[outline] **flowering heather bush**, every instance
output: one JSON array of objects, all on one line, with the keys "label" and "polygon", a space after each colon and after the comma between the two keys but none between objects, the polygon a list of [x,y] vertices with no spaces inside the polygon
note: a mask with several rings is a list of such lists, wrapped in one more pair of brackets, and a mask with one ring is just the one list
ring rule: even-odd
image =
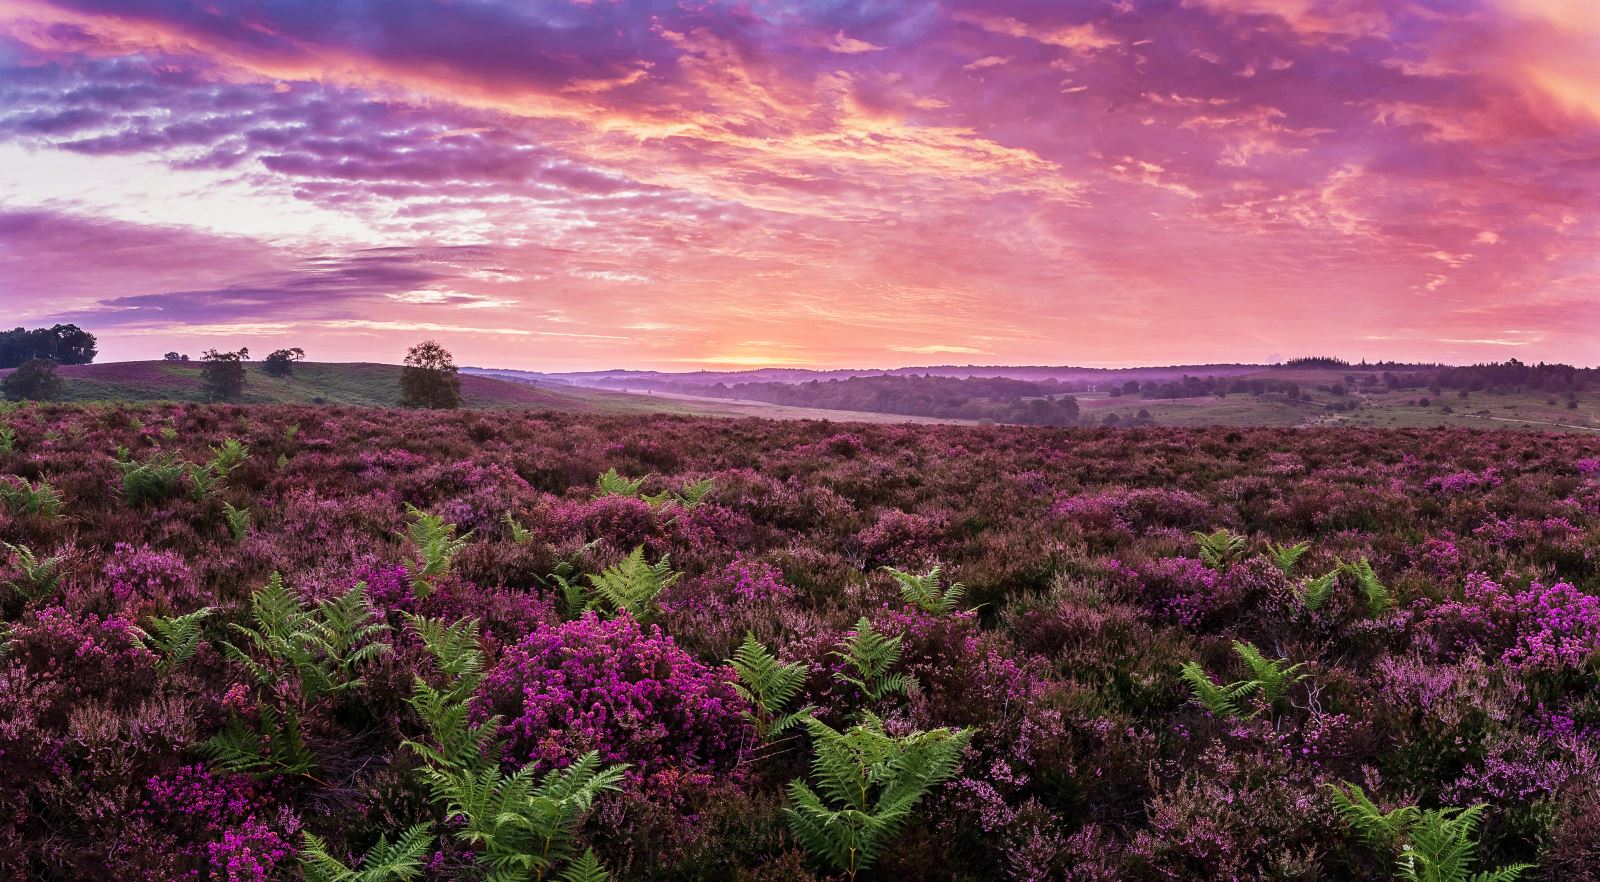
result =
[{"label": "flowering heather bush", "polygon": [[641,626],[625,613],[607,621],[590,612],[575,621],[536,630],[507,650],[483,683],[476,705],[479,715],[499,714],[505,721],[509,760],[515,767],[534,761],[541,767],[563,767],[586,752],[598,750],[604,763],[629,763],[638,772],[649,773],[673,766],[701,770],[727,771],[737,762],[748,733],[742,715],[748,708],[733,689],[728,671],[708,668],[677,647],[657,626]]},{"label": "flowering heather bush", "polygon": [[[727,662],[750,633],[779,664],[805,666],[787,710],[803,708],[842,732],[870,709],[887,733],[975,729],[956,770],[924,799],[863,880],[1391,879],[1394,864],[1341,822],[1326,785],[1350,781],[1385,808],[1484,805],[1476,865],[1537,864],[1523,879],[1600,879],[1600,452],[1588,437],[1436,430],[1069,430],[294,408],[176,405],[129,408],[22,407],[0,415],[11,450],[0,454],[0,485],[54,490],[60,513],[0,508],[0,880],[298,880],[306,833],[349,862],[417,826],[434,838],[418,878],[430,882],[481,880],[487,869],[422,775],[417,680],[449,699],[462,727],[482,725],[504,774],[567,768],[588,750],[629,767],[627,785],[573,818],[576,855],[590,848],[619,880],[824,880],[830,867],[800,847],[785,821],[789,781],[809,776],[816,751],[802,726],[756,740]],[[233,657],[224,648],[258,623],[248,601],[275,571],[307,606],[337,599],[362,582],[387,651],[364,659],[314,702],[294,699],[338,635],[305,632]],[[683,575],[660,592],[654,624],[567,610],[560,579],[580,585],[639,546]],[[1269,707],[1218,715],[1196,700],[1180,666],[1194,662],[1219,689],[1249,676],[1236,641],[1305,675]],[[128,499],[120,462],[207,463],[230,437],[250,453],[202,494],[186,472],[173,494]],[[225,730],[247,746],[306,745],[308,769],[231,774],[206,746]],[[863,617],[900,651],[887,670],[864,680],[839,653]],[[466,544],[423,579],[408,504],[451,527]],[[882,566],[920,575],[934,568],[967,593],[948,607],[909,600]],[[476,622],[472,646],[446,663],[419,635],[422,622]],[[1192,534],[1241,537],[1209,565]],[[642,495],[597,495],[597,477],[613,469]],[[692,505],[659,501],[705,479],[711,488]],[[228,510],[251,514],[243,537],[228,528]],[[1286,569],[1273,552],[1310,543]],[[863,690],[898,677],[907,689]]]}]

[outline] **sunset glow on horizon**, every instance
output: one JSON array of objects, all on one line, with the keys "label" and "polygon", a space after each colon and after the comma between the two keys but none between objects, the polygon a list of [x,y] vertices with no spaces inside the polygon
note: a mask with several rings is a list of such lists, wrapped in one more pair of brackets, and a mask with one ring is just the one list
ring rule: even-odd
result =
[{"label": "sunset glow on horizon", "polygon": [[648,2],[0,0],[0,305],[7,327],[72,321],[99,335],[103,361],[156,358],[169,349],[303,346],[313,361],[398,361],[408,344],[433,336],[466,364],[538,370],[1033,364],[1101,366],[1261,361],[1307,354],[1394,360],[1600,362],[1600,6],[1585,0],[1272,0],[653,3]]}]

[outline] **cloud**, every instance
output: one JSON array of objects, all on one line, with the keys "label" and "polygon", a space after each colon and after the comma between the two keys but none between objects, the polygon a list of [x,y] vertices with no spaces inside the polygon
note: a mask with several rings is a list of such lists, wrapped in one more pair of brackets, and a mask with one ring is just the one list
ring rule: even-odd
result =
[{"label": "cloud", "polygon": [[[965,341],[1006,360],[1202,360],[1293,347],[1302,336],[1360,347],[1373,326],[1396,329],[1393,356],[1426,355],[1427,341],[1506,339],[1501,303],[1527,303],[1552,357],[1596,358],[1570,319],[1598,277],[1592,248],[1600,221],[1600,94],[1594,5],[1571,0],[1421,4],[1391,0],[1190,0],[1175,4],[1043,4],[1013,0],[805,5],[447,2],[203,4],[174,0],[0,0],[0,242],[0,306],[27,316],[71,312],[121,334],[179,334],[178,325],[347,333],[387,348],[409,322],[482,333],[485,358],[586,358],[613,336],[627,359],[761,358],[741,343],[766,339],[799,361],[879,363],[887,352],[966,351],[920,340]],[[546,336],[557,317],[571,338]]]}]

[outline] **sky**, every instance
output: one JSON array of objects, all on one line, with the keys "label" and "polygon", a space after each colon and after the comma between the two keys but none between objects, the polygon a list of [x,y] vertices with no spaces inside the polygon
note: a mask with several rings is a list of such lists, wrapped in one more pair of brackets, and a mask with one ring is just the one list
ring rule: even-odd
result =
[{"label": "sky", "polygon": [[303,346],[312,361],[397,360],[420,338],[439,339],[465,364],[545,370],[1016,364],[1130,365],[1272,360],[1314,353],[1373,359],[1600,363],[1600,4],[1585,0],[888,0],[759,2],[582,0],[0,0],[0,314],[6,327],[72,321],[100,335],[103,361],[157,357],[166,351]]}]

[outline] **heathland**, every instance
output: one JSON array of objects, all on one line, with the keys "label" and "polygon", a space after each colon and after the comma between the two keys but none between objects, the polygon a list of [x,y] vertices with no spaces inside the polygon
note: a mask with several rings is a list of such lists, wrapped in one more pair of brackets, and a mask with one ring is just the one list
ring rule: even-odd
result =
[{"label": "heathland", "polygon": [[1600,445],[1586,435],[1452,429],[911,426],[498,410],[425,413],[354,407],[191,405],[14,406],[0,417],[0,615],[0,877],[16,879],[504,879],[859,880],[1513,879],[1600,879],[1600,559]]}]

